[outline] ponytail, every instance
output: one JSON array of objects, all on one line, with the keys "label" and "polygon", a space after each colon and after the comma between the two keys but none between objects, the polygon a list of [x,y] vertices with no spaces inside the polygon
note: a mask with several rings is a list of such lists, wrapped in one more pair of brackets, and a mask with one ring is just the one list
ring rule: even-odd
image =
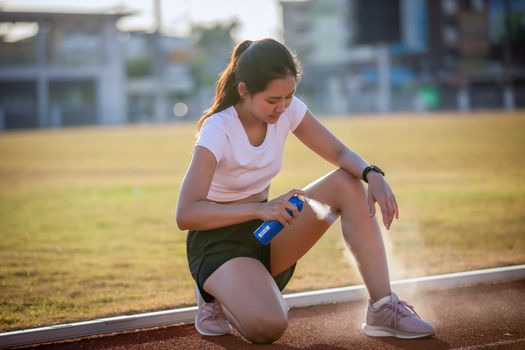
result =
[{"label": "ponytail", "polygon": [[237,88],[237,81],[235,72],[237,63],[241,55],[253,42],[249,40],[245,40],[239,44],[234,48],[228,65],[224,71],[221,74],[217,85],[215,98],[212,106],[207,110],[205,112],[198,122],[197,129],[199,131],[204,122],[208,117],[229,107],[239,102],[240,98]]}]

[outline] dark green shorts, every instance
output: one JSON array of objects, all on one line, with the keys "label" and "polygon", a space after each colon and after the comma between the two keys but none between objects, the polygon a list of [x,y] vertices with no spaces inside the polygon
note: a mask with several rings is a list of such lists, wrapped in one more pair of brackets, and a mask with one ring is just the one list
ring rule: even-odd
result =
[{"label": "dark green shorts", "polygon": [[[271,243],[266,246],[262,244],[251,234],[262,224],[262,220],[253,220],[242,223],[214,229],[206,230],[190,230],[187,237],[187,254],[190,270],[192,275],[195,280],[203,299],[207,302],[213,301],[214,297],[204,291],[203,287],[204,283],[211,274],[224,263],[234,258],[241,257],[250,257],[259,260],[271,274],[270,255]],[[275,282],[281,291],[286,285],[291,278],[295,269],[295,264],[274,278]]]}]

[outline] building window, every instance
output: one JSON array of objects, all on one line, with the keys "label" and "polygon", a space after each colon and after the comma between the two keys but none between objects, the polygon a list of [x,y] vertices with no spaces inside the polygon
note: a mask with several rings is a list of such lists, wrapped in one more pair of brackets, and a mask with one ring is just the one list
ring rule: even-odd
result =
[{"label": "building window", "polygon": [[91,22],[82,22],[78,23],[74,22],[65,21],[60,23],[55,23],[51,32],[50,39],[50,48],[51,62],[56,65],[73,66],[96,66],[103,63],[103,54],[102,29],[94,27]]},{"label": "building window", "polygon": [[444,43],[448,46],[456,46],[458,42],[458,32],[456,28],[452,26],[448,25],[448,26],[443,27],[443,37]]},{"label": "building window", "polygon": [[484,0],[471,0],[471,5],[472,9],[478,12],[483,12],[485,9],[485,5]]},{"label": "building window", "polygon": [[455,0],[442,0],[442,8],[443,12],[447,15],[452,16],[456,15],[458,12],[458,2]]},{"label": "building window", "polygon": [[0,65],[5,66],[32,65],[36,64],[36,37],[40,28],[36,22],[16,22],[14,23],[0,23]]}]

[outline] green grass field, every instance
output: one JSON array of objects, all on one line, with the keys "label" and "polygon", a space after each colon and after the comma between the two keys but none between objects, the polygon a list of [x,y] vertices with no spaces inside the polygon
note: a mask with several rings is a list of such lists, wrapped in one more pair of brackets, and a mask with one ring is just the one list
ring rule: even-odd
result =
[{"label": "green grass field", "polygon": [[[0,331],[91,319],[100,317],[193,305],[193,283],[187,267],[185,248],[186,234],[178,230],[174,219],[178,190],[191,155],[194,138],[194,124],[178,123],[169,125],[12,132],[0,134]],[[429,116],[406,115],[324,119],[325,124],[355,151],[384,168],[400,204],[400,218],[385,235],[392,279],[525,263],[525,115],[513,114],[491,113],[464,115],[437,114]],[[358,284],[362,281],[344,247],[338,222],[300,262],[287,292]],[[333,169],[290,136],[285,157],[285,168],[273,182],[272,196],[296,187],[301,187]]]}]

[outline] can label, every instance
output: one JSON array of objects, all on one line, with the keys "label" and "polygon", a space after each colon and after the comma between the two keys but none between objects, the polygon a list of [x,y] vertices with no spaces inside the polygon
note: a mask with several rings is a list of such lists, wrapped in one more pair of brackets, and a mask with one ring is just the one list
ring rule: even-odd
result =
[{"label": "can label", "polygon": [[[256,239],[258,239],[262,244],[267,245],[273,237],[283,229],[283,224],[276,220],[266,221],[261,224],[253,233]],[[297,196],[293,196],[288,200],[292,203],[297,207],[298,211],[301,211],[303,207],[303,203]],[[291,216],[293,216],[293,212],[288,209],[286,209]]]},{"label": "can label", "polygon": [[263,229],[258,232],[257,235],[259,238],[263,238],[264,235],[269,231],[271,227],[268,225],[266,225]]}]

